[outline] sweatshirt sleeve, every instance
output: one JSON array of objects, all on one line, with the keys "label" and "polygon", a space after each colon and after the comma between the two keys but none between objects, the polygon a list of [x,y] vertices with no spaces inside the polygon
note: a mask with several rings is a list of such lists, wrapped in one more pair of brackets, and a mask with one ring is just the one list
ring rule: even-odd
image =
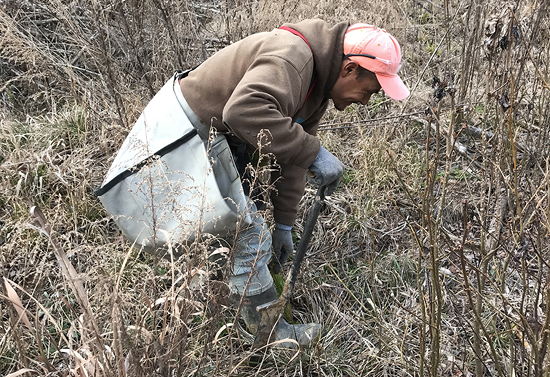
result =
[{"label": "sweatshirt sleeve", "polygon": [[271,193],[271,201],[274,207],[273,215],[276,222],[283,224],[292,226],[296,220],[299,203],[304,192],[305,186],[305,176],[306,170],[293,165],[287,165],[283,163],[279,163],[281,169],[271,174],[274,181],[276,190]]},{"label": "sweatshirt sleeve", "polygon": [[267,130],[271,133],[270,142],[262,146],[262,152],[274,154],[278,162],[288,165],[295,165],[303,170],[309,167],[317,155],[320,148],[320,142],[316,137],[304,131],[302,125],[292,122],[292,116],[302,104],[307,93],[313,68],[312,63],[303,67],[297,68],[290,62],[280,57],[267,55],[258,57],[250,67],[231,95],[223,110],[223,117],[224,125],[229,129],[240,139],[254,146],[258,144],[257,138],[261,130]]},{"label": "sweatshirt sleeve", "polygon": [[[298,206],[304,192],[306,181],[305,175],[307,170],[297,166],[289,165],[279,162],[281,170],[272,174],[272,179],[275,183],[276,191],[271,194],[271,198],[274,208],[274,218],[276,222],[287,225],[293,225],[297,216]],[[313,115],[302,123],[303,128],[310,134],[316,134],[320,120],[326,109],[328,101],[324,104]]]},{"label": "sweatshirt sleeve", "polygon": [[312,135],[316,135],[320,121],[325,113],[328,106],[328,98],[321,105],[309,118],[302,123],[303,129],[308,133]]}]

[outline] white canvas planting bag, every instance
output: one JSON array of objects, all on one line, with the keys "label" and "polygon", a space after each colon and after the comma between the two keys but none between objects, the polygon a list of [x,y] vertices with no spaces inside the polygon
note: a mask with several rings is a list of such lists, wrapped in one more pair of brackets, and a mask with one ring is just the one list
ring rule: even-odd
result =
[{"label": "white canvas planting bag", "polygon": [[222,236],[235,229],[239,221],[251,223],[250,217],[246,214],[246,198],[225,136],[218,134],[208,139],[209,127],[202,123],[189,107],[181,92],[177,74],[167,82],[146,107],[124,142],[107,174],[103,184],[95,192],[106,209],[129,240],[149,251],[155,251],[166,246],[195,240],[198,235],[206,233]]}]

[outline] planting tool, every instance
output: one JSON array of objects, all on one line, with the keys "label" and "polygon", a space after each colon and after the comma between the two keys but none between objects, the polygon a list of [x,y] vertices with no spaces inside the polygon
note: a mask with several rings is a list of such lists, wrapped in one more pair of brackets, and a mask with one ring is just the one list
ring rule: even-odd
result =
[{"label": "planting tool", "polygon": [[297,248],[291,268],[284,285],[282,293],[278,299],[256,307],[261,314],[261,318],[257,333],[255,337],[253,348],[257,349],[267,345],[270,340],[271,335],[275,333],[274,329],[280,319],[283,316],[285,308],[293,292],[302,261],[305,255],[315,225],[322,206],[324,202],[326,186],[320,186],[316,194],[314,202],[310,210],[305,224],[301,239]]}]

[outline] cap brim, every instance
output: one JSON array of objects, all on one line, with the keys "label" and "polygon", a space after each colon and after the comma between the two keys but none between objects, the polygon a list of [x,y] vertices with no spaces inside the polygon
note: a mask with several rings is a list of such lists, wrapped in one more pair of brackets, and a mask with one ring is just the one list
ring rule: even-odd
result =
[{"label": "cap brim", "polygon": [[376,72],[376,76],[382,88],[387,95],[391,98],[395,100],[403,100],[409,96],[410,92],[398,75],[389,76],[377,73]]}]

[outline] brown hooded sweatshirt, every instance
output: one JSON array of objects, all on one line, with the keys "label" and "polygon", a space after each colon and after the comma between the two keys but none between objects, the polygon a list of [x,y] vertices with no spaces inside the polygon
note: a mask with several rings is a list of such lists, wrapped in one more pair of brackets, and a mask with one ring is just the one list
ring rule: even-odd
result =
[{"label": "brown hooded sweatshirt", "polygon": [[[182,92],[190,106],[203,122],[210,124],[219,131],[230,131],[234,142],[246,142],[249,148],[257,149],[257,136],[262,128],[270,131],[272,138],[270,143],[262,147],[262,153],[274,153],[281,168],[280,180],[278,171],[272,175],[278,193],[272,195],[275,221],[292,226],[296,218],[298,205],[304,191],[306,169],[310,167],[319,151],[320,143],[315,136],[319,122],[328,105],[329,92],[336,82],[342,64],[344,35],[349,25],[346,21],[332,26],[321,20],[308,20],[297,23],[284,25],[300,32],[310,44],[311,48],[299,37],[288,31],[278,29],[252,35],[221,50],[207,60],[180,82]],[[317,82],[306,101],[315,68]]]}]

